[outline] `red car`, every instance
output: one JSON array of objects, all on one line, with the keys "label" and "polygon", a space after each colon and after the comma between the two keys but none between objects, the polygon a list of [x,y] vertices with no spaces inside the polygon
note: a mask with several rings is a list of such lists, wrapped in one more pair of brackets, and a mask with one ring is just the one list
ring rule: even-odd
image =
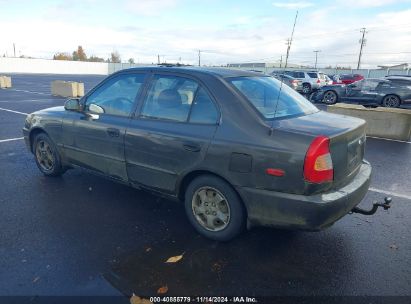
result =
[{"label": "red car", "polygon": [[364,76],[363,76],[359,74],[344,74],[340,75],[335,75],[333,78],[333,84],[350,84],[357,81],[364,79]]}]

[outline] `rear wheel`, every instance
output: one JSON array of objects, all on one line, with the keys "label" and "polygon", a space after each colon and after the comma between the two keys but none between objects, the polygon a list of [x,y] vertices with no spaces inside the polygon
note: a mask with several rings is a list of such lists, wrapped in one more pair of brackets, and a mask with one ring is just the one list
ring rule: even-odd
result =
[{"label": "rear wheel", "polygon": [[337,94],[333,91],[326,91],[324,94],[323,99],[323,103],[331,105],[331,104],[335,104],[337,102],[338,98]]},{"label": "rear wheel", "polygon": [[399,97],[395,95],[388,95],[383,98],[382,105],[385,107],[390,107],[395,108],[400,106],[401,102]]},{"label": "rear wheel", "polygon": [[35,136],[33,143],[33,151],[35,158],[36,163],[38,167],[43,174],[47,176],[59,176],[65,172],[61,164],[60,155],[59,155],[56,147],[50,138],[44,133],[40,133]]},{"label": "rear wheel", "polygon": [[243,205],[238,195],[228,183],[217,177],[210,175],[204,175],[198,177],[191,182],[186,191],[185,196],[185,205],[186,213],[190,222],[199,233],[208,238],[219,241],[229,241],[244,230],[246,222],[246,213]]},{"label": "rear wheel", "polygon": [[307,95],[311,93],[311,85],[308,83],[304,83],[302,87],[302,90],[303,94],[307,94]]}]

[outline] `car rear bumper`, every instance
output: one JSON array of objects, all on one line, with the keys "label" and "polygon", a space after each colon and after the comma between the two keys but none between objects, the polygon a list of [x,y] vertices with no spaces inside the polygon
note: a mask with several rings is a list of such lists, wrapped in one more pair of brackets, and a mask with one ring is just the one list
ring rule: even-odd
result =
[{"label": "car rear bumper", "polygon": [[248,213],[248,218],[250,226],[272,226],[291,229],[308,230],[314,231],[323,229],[331,225],[336,221],[351,211],[355,206],[359,204],[367,192],[369,187],[371,172],[371,166],[368,162],[364,161],[354,179],[348,184],[339,189],[324,193],[308,196],[284,193],[266,190],[244,187],[237,187],[238,190],[246,206]]}]

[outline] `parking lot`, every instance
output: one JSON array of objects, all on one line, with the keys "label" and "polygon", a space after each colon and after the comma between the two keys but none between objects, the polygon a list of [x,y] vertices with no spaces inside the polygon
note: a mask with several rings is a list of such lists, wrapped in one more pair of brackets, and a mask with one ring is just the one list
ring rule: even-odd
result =
[{"label": "parking lot", "polygon": [[[63,105],[65,99],[50,95],[50,82],[55,79],[85,82],[86,92],[101,80],[103,76],[12,75],[13,89],[0,90],[0,212],[0,295],[111,295],[115,296],[137,294],[145,297],[156,295],[159,288],[167,286],[167,295],[262,296],[384,296],[399,300],[409,300],[395,296],[411,296],[411,186],[411,143],[371,138],[367,139],[366,159],[373,165],[374,172],[370,190],[361,204],[366,209],[374,202],[390,195],[393,199],[392,208],[387,211],[379,211],[373,216],[347,215],[333,226],[321,232],[294,232],[260,228],[251,230],[230,243],[212,242],[196,234],[185,217],[183,206],[159,197],[118,184],[80,170],[70,170],[62,178],[46,178],[38,171],[32,155],[26,150],[21,131],[26,114],[44,108]],[[183,254],[183,259],[178,263],[170,265],[164,263],[169,257]]]}]

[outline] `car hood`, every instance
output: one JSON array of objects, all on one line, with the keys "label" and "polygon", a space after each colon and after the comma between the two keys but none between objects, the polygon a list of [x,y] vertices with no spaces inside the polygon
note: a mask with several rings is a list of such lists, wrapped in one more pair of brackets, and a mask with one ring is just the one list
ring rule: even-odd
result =
[{"label": "car hood", "polygon": [[66,111],[64,107],[65,106],[59,106],[55,107],[52,107],[36,111],[30,114],[36,115],[40,115],[45,114],[49,115],[54,113],[60,115],[61,113]]},{"label": "car hood", "polygon": [[334,84],[332,85],[326,85],[321,87],[320,89],[324,91],[327,90],[332,90],[330,89],[337,90],[343,88],[347,87],[346,86],[345,84]]}]

